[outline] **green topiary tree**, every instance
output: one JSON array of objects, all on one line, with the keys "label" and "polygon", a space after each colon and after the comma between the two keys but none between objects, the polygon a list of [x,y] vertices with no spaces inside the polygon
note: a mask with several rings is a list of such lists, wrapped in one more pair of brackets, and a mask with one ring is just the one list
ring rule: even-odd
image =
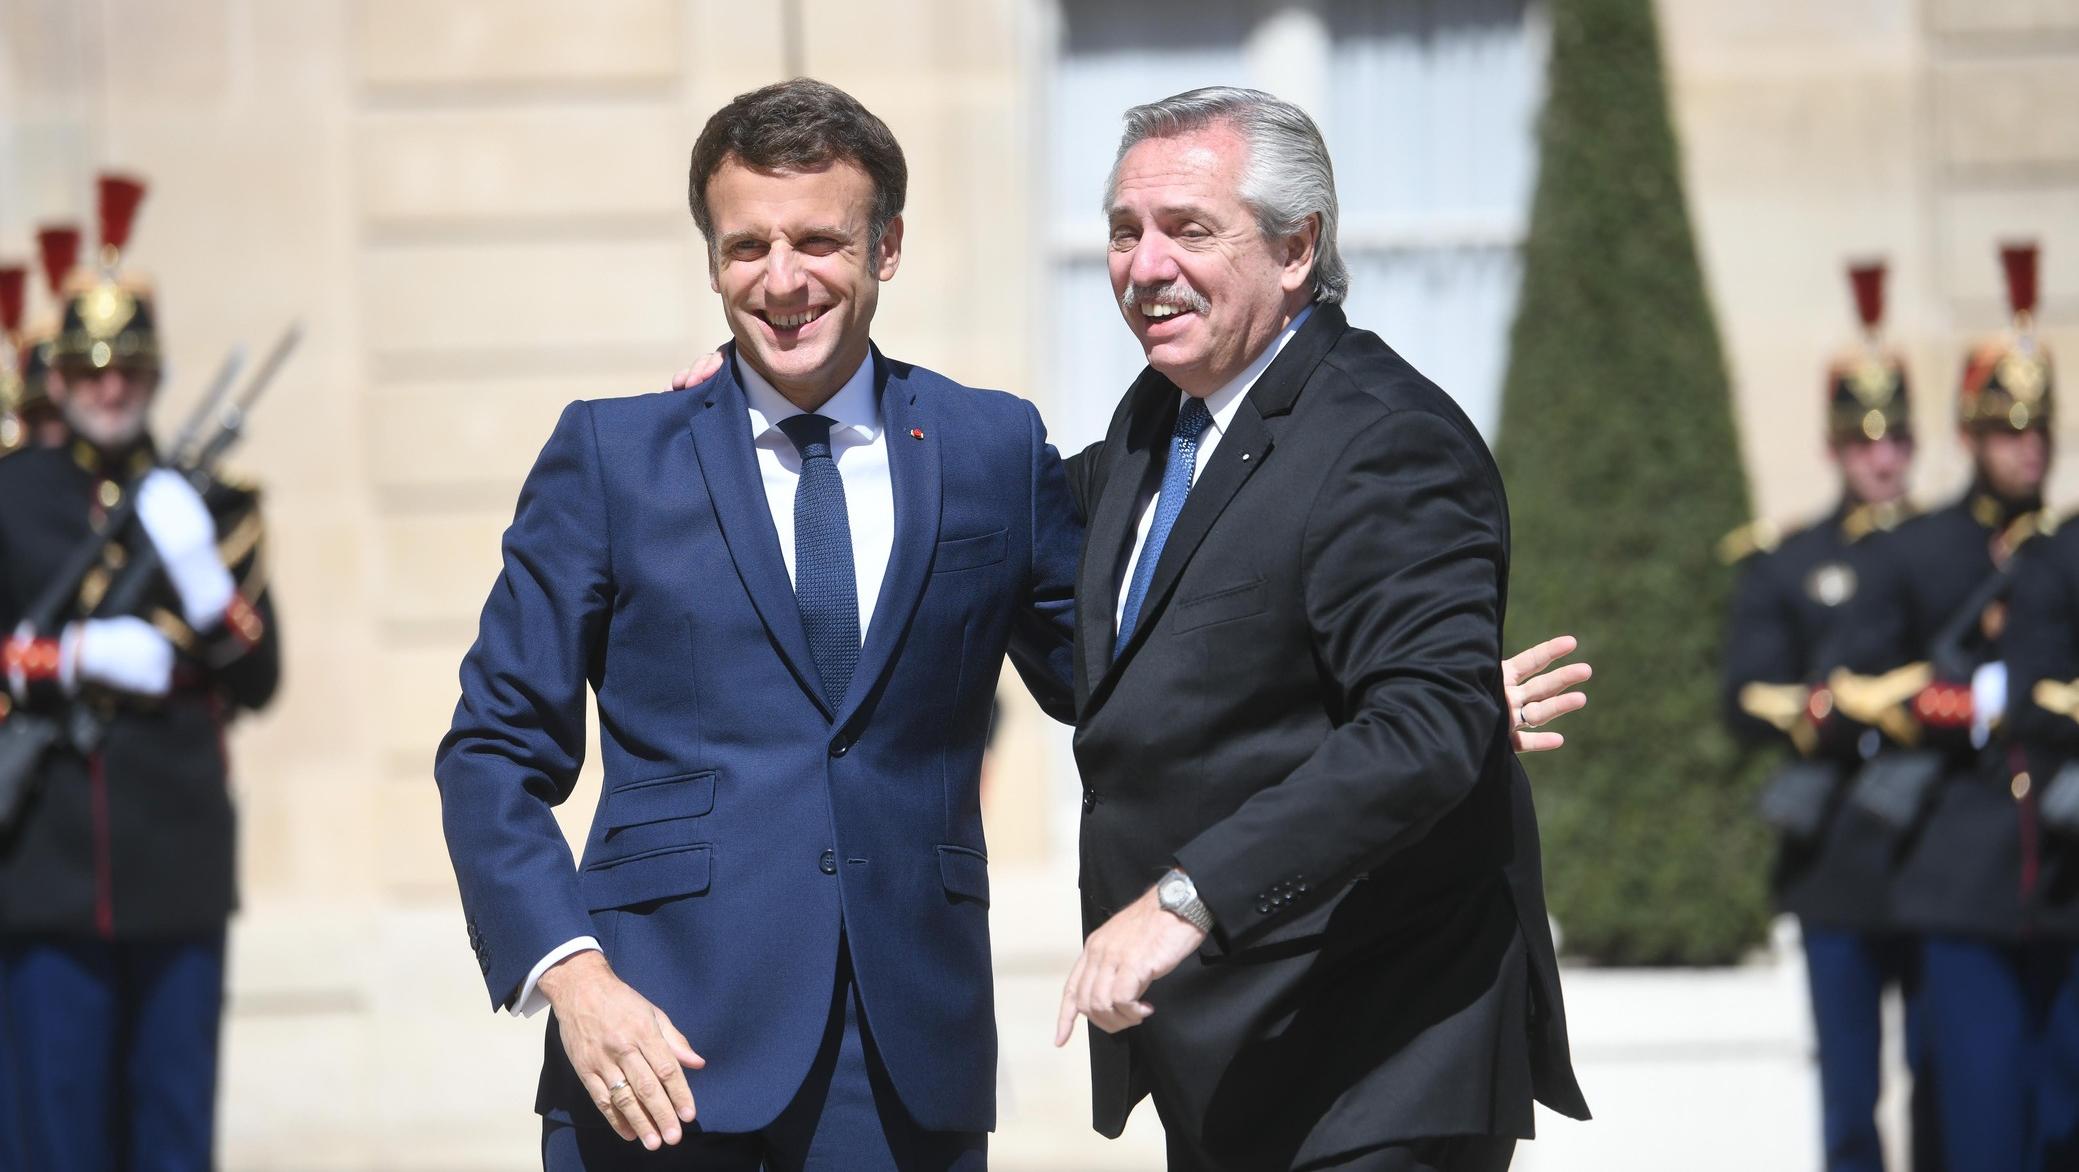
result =
[{"label": "green topiary tree", "polygon": [[1722,355],[1695,254],[1667,105],[1651,0],[1551,0],[1552,44],[1540,163],[1497,448],[1513,506],[1514,554],[1509,645],[1560,631],[1575,632],[1597,669],[1590,707],[1568,720],[1566,749],[1529,761],[1542,819],[1549,901],[1570,953],[1612,964],[1711,964],[1735,960],[1764,935],[1770,840],[1752,812],[1758,771],[1721,727],[1717,665],[1731,575],[1714,557],[1715,539],[1746,519],[1748,506]]}]

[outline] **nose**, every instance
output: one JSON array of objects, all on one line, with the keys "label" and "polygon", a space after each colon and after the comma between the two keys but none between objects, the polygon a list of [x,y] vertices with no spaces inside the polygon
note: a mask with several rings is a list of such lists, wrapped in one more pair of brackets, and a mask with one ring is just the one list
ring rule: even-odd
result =
[{"label": "nose", "polygon": [[797,294],[805,287],[806,281],[798,254],[785,242],[775,244],[768,253],[764,281],[767,300],[784,300]]},{"label": "nose", "polygon": [[1133,249],[1128,271],[1129,280],[1136,286],[1159,285],[1176,279],[1180,274],[1169,239],[1158,233],[1143,234]]}]

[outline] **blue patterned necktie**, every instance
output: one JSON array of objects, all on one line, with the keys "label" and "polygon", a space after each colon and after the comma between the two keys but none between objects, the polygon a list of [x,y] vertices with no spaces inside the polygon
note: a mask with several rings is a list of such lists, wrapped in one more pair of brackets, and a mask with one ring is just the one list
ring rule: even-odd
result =
[{"label": "blue patterned necktie", "polygon": [[794,502],[796,600],[827,703],[835,712],[845,695],[861,655],[861,632],[853,550],[843,483],[832,454],[830,436],[835,421],[817,414],[802,414],[782,420],[776,425],[796,446],[801,456],[801,471]]},{"label": "blue patterned necktie", "polygon": [[1114,648],[1115,660],[1131,638],[1166,541],[1183,508],[1192,485],[1200,438],[1213,419],[1201,398],[1187,395],[1177,418],[1152,523],[1134,569]]}]

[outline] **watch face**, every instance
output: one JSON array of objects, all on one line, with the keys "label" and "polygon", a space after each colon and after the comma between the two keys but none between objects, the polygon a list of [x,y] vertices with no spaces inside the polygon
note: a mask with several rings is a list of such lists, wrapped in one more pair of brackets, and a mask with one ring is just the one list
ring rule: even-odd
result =
[{"label": "watch face", "polygon": [[1187,899],[1188,881],[1179,876],[1168,876],[1158,886],[1158,899],[1167,904],[1180,904]]}]

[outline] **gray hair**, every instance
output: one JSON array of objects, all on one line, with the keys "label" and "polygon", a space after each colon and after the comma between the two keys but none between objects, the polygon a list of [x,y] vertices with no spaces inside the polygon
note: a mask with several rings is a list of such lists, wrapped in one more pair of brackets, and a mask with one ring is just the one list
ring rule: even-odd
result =
[{"label": "gray hair", "polygon": [[1120,162],[1135,145],[1150,138],[1179,136],[1220,122],[1232,126],[1248,144],[1249,154],[1239,186],[1239,198],[1254,211],[1261,232],[1272,240],[1298,233],[1309,217],[1320,217],[1312,275],[1313,301],[1330,304],[1342,303],[1349,289],[1349,272],[1337,245],[1338,208],[1330,157],[1316,122],[1298,107],[1260,90],[1218,86],[1201,88],[1130,108],[1124,115],[1125,128],[1106,186],[1105,201],[1107,214],[1116,195]]}]

